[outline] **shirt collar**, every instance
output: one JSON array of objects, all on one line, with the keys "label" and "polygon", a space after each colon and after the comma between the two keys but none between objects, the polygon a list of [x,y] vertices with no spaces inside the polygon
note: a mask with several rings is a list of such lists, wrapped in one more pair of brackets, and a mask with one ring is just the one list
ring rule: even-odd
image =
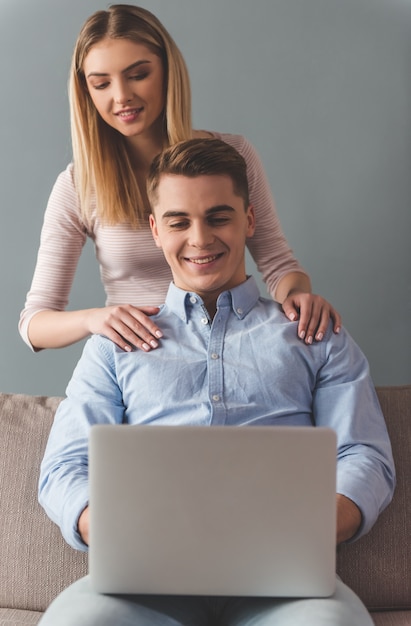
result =
[{"label": "shirt collar", "polygon": [[[217,303],[217,308],[230,306],[237,318],[242,319],[250,312],[257,302],[260,296],[259,290],[255,280],[252,276],[249,276],[245,282],[230,290],[221,293],[218,298]],[[185,291],[177,287],[171,282],[167,293],[166,302],[167,307],[176,314],[181,319],[187,323],[189,319],[191,310],[196,303],[201,306],[204,304],[202,298],[195,293]]]}]

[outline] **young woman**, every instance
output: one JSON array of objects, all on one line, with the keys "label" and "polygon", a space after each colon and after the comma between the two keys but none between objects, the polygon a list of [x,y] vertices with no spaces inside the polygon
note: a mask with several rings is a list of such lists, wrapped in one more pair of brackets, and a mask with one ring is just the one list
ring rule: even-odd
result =
[{"label": "young woman", "polygon": [[[73,162],[58,178],[52,191],[45,215],[36,269],[19,325],[21,336],[33,350],[62,347],[76,342],[93,333],[104,334],[126,351],[134,346],[147,351],[157,347],[162,333],[149,317],[164,300],[171,275],[160,250],[155,246],[148,224],[149,207],[145,187],[146,173],[153,157],[168,145],[196,136],[219,137],[236,148],[247,161],[250,195],[256,216],[256,232],[247,245],[273,298],[280,303],[289,319],[299,319],[298,335],[308,343],[322,339],[330,317],[334,323],[334,331],[338,332],[341,322],[339,314],[321,296],[311,294],[310,279],[294,257],[282,233],[266,177],[258,156],[248,141],[242,136],[192,130],[191,121],[191,98],[188,74],[182,55],[170,35],[156,17],[145,9],[130,5],[113,5],[108,10],[95,12],[85,23],[78,37],[73,54],[69,84],[73,154]],[[80,253],[88,236],[93,240],[107,298],[105,307],[65,312]]]}]

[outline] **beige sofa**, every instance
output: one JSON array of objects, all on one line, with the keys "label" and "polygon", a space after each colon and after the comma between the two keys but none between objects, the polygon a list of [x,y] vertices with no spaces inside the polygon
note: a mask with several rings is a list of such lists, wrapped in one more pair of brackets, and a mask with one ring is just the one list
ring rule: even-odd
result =
[{"label": "beige sofa", "polygon": [[[35,397],[12,394],[0,394],[0,626],[19,626],[38,623],[42,613],[51,601],[65,586],[87,572],[87,557],[67,546],[60,535],[59,529],[50,522],[38,504],[36,495],[39,466],[54,413],[60,399],[55,397]],[[383,514],[371,532],[358,542],[341,548],[338,553],[338,570],[341,576],[360,596],[368,607],[377,626],[411,625],[411,385],[407,386],[378,388],[378,393],[391,436],[398,475],[398,485],[393,502]]]}]

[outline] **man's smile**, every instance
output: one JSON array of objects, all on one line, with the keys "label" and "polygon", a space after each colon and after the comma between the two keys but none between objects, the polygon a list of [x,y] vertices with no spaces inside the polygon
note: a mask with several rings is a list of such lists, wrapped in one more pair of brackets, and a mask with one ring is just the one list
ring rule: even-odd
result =
[{"label": "man's smile", "polygon": [[205,257],[192,257],[194,258],[185,257],[185,260],[191,263],[193,263],[199,265],[203,265],[209,263],[211,263],[220,258],[225,253],[217,253],[219,254],[212,255]]}]

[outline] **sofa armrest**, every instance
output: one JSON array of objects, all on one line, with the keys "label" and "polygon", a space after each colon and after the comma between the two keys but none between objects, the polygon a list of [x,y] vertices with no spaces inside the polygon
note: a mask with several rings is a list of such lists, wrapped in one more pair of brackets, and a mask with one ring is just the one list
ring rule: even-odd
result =
[{"label": "sofa armrest", "polygon": [[61,399],[56,397],[37,397],[15,394],[0,393],[0,496],[1,500],[0,515],[0,607],[43,611],[60,591],[72,582],[87,573],[87,556],[70,548],[61,537],[59,528],[50,521],[37,501],[37,487],[40,465],[55,411]]},{"label": "sofa armrest", "polygon": [[411,385],[395,387],[377,387],[377,391],[391,440],[397,475],[397,486],[392,502],[382,514],[370,532],[357,542],[340,546],[337,556],[337,569],[340,576],[360,597],[370,610],[378,610],[411,609]]}]

